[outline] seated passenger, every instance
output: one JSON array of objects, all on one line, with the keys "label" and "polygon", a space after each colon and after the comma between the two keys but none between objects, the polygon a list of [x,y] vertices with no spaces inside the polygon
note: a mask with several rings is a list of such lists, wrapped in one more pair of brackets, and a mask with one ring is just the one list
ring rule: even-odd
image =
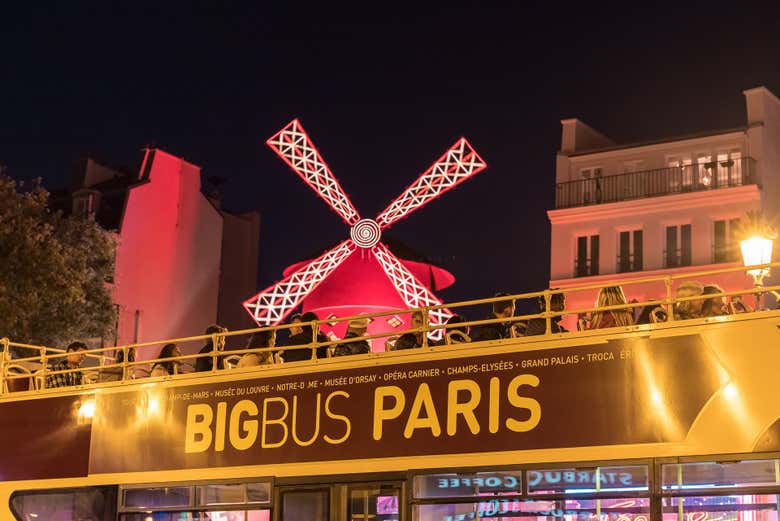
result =
[{"label": "seated passenger", "polygon": [[[474,326],[472,334],[472,341],[476,342],[501,339],[510,338],[512,325],[511,321],[507,320],[506,322],[485,324]],[[492,312],[486,319],[508,319],[514,315],[515,309],[515,302],[512,298],[493,302],[492,307]],[[500,297],[509,296],[507,293],[497,293],[494,297]]]},{"label": "seated passenger", "polygon": [[[339,344],[335,347],[334,356],[344,356],[369,353],[371,349],[367,340],[359,340],[357,341],[350,341]],[[349,321],[347,331],[343,340],[365,336],[368,328],[369,320],[365,318],[357,318]]]},{"label": "seated passenger", "polygon": [[736,295],[731,298],[731,302],[729,304],[729,310],[731,314],[744,313],[751,312],[753,311],[752,307],[745,303],[740,295]]},{"label": "seated passenger", "polygon": [[[313,330],[311,325],[307,324],[300,326],[300,332],[290,337],[287,345],[291,346],[311,344],[313,341]],[[285,362],[303,361],[312,359],[312,351],[309,347],[300,349],[284,350],[282,356]],[[313,312],[305,312],[301,317],[301,323],[318,320],[318,316]],[[316,358],[327,358],[327,346],[319,346],[316,350]],[[318,343],[329,342],[328,336],[319,331],[316,340]]]},{"label": "seated passenger", "polygon": [[[401,350],[419,348],[423,346],[423,339],[424,331],[411,333],[406,333],[400,336],[396,341],[394,345],[394,350]],[[421,311],[414,311],[411,315],[411,323],[409,329],[415,329],[423,327],[423,315]]]},{"label": "seated passenger", "polygon": [[[115,362],[114,363],[118,364],[122,364],[124,361],[124,349],[116,349],[114,353]],[[132,347],[127,349],[128,356],[127,359],[128,363],[133,362],[137,359],[135,356],[136,352],[134,347]]]},{"label": "seated passenger", "polygon": [[[701,312],[701,317],[708,317],[724,315],[728,314],[728,310],[725,298],[723,297],[711,297],[703,301]],[[711,295],[725,292],[718,284],[711,283],[704,285],[702,295]]]},{"label": "seated passenger", "polygon": [[293,336],[300,334],[303,331],[300,325],[302,313],[293,313],[289,319],[289,324],[292,326],[287,330],[288,334],[288,339]]},{"label": "seated passenger", "polygon": [[646,324],[650,324],[656,322],[653,316],[657,317],[659,312],[663,310],[663,308],[659,306],[651,305],[642,306],[639,313],[635,321],[635,325]]},{"label": "seated passenger", "polygon": [[[61,360],[51,367],[52,371],[74,370],[81,367],[87,355],[83,351],[87,350],[86,345],[82,342],[76,341],[68,345],[66,349],[67,357],[57,357]],[[66,387],[80,385],[82,384],[83,376],[81,370],[67,373],[54,374],[47,376],[46,388]]]},{"label": "seated passenger", "polygon": [[[200,355],[208,355],[197,358],[195,369],[196,372],[212,371],[213,367],[213,343],[210,337],[204,346],[199,352]],[[227,332],[227,329],[214,323],[206,329],[204,335],[213,335]],[[225,347],[225,336],[217,336],[216,352],[222,352]],[[224,354],[217,356],[217,369],[221,370],[224,369]]]},{"label": "seated passenger", "polygon": [[[446,344],[451,344],[470,343],[471,339],[469,335],[470,327],[468,326],[460,326],[458,327],[452,327],[445,329],[445,338]],[[453,315],[447,320],[447,325],[458,324],[466,322],[466,319],[460,315]]]},{"label": "seated passenger", "polygon": [[[702,313],[703,299],[696,299],[694,300],[689,300],[677,303],[675,309],[675,318],[681,320],[701,317]],[[693,281],[685,281],[677,288],[676,295],[677,299],[697,296],[703,295],[704,287],[701,283]]]},{"label": "seated passenger", "polygon": [[166,376],[178,374],[178,369],[180,365],[180,360],[161,361],[179,357],[183,355],[175,343],[169,343],[162,348],[157,357],[160,361],[153,364],[150,376],[153,377]]},{"label": "seated passenger", "polygon": [[[245,353],[235,367],[239,368],[274,364],[274,354],[271,350],[252,353]],[[263,348],[271,348],[275,347],[276,339],[276,330],[265,330],[253,333],[247,343],[246,349]]]},{"label": "seated passenger", "polygon": [[[528,320],[525,326],[524,336],[544,335],[546,331],[546,319],[539,317]],[[565,308],[565,295],[562,293],[554,293],[550,295],[550,312],[562,312]],[[550,326],[551,333],[563,333],[568,332],[560,323],[562,316],[551,317]],[[537,302],[540,314],[544,312],[546,306],[544,296],[539,296]]]},{"label": "seated passenger", "polygon": [[598,309],[592,313],[589,329],[597,329],[615,327],[629,326],[633,324],[633,314],[630,308],[602,311],[599,309],[610,306],[626,305],[627,301],[621,286],[611,286],[599,289],[596,306]]},{"label": "seated passenger", "polygon": [[127,348],[115,348],[113,361],[109,359],[104,362],[110,365],[122,365],[125,361],[125,352],[127,355],[127,360],[128,364],[126,370],[121,367],[102,368],[99,378],[103,381],[117,381],[122,379],[123,375],[128,378],[136,378],[136,371],[140,366],[132,365],[136,360],[136,350],[133,346]]}]

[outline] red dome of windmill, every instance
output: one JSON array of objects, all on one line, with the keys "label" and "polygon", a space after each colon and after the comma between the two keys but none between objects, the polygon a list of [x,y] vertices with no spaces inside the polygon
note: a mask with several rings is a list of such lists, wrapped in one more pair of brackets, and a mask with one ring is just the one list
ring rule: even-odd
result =
[{"label": "red dome of windmill", "polygon": [[[294,264],[285,270],[283,280],[269,287],[245,302],[244,306],[259,326],[278,324],[302,302],[304,310],[313,310],[323,319],[331,315],[344,316],[403,308],[413,308],[441,304],[432,291],[450,285],[455,278],[444,270],[428,263],[400,259],[380,240],[382,231],[430,201],[484,169],[486,165],[465,138],[461,138],[384,210],[374,219],[361,218],[296,118],[266,142],[350,227],[350,236],[315,259]],[[434,325],[444,323],[452,315],[445,308],[429,312],[429,321]],[[391,320],[375,320],[369,328],[369,335],[393,329]],[[397,317],[407,323],[407,318]]]},{"label": "red dome of windmill", "polygon": [[[352,254],[311,292],[306,297],[302,305],[302,312],[313,311],[321,318],[336,316],[350,316],[401,309],[408,307],[401,297],[392,281],[388,278],[375,258],[359,249]],[[407,270],[411,272],[420,283],[433,293],[446,288],[454,283],[455,277],[448,271],[431,263],[426,259],[397,241],[384,237],[385,244]],[[368,334],[376,334],[387,331],[408,329],[410,323],[408,315],[394,314],[378,318],[370,324]],[[343,337],[346,329],[346,322],[341,322],[322,328],[325,333],[332,331],[339,337]],[[285,278],[305,266],[310,260],[296,263],[286,268],[283,273]]]}]

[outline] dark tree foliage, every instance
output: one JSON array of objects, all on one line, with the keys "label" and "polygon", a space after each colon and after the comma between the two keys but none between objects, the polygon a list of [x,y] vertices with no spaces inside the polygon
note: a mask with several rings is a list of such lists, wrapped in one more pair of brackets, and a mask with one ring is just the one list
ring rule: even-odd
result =
[{"label": "dark tree foliage", "polygon": [[115,310],[107,281],[113,276],[116,238],[92,220],[64,215],[49,209],[49,193],[37,183],[28,190],[0,172],[0,337],[7,337],[13,341],[40,345],[59,346],[76,339],[86,339],[111,335],[115,322]]}]

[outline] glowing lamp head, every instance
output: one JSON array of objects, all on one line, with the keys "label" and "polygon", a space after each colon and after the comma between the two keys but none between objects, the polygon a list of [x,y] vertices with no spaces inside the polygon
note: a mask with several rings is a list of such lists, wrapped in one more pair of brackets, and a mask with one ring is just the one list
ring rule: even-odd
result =
[{"label": "glowing lamp head", "polygon": [[[773,242],[771,239],[759,236],[754,236],[744,240],[740,243],[744,266],[748,268],[764,264],[767,264],[771,262]],[[760,276],[765,275],[770,271],[766,268],[761,269],[749,269],[747,272],[754,276]]]},{"label": "glowing lamp head", "polygon": [[350,235],[354,243],[361,248],[370,248],[376,245],[379,241],[381,237],[381,230],[377,222],[371,219],[361,219],[350,229]]}]

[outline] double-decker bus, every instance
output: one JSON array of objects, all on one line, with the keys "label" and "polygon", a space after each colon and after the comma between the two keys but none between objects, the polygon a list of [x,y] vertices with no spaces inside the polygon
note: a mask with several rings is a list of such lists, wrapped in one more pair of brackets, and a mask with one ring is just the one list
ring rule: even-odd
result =
[{"label": "double-decker bus", "polygon": [[[0,410],[0,520],[177,521],[181,520],[302,521],[450,521],[506,519],[536,521],[777,521],[780,481],[780,311],[764,309],[689,319],[675,318],[675,307],[698,297],[676,298],[674,277],[657,278],[669,290],[664,298],[641,305],[659,306],[666,318],[646,324],[556,333],[552,325],[560,317],[589,311],[551,308],[551,291],[518,295],[519,301],[540,297],[545,305],[539,314],[512,317],[511,321],[543,320],[545,333],[533,336],[513,335],[497,340],[434,343],[428,339],[429,325],[405,332],[421,336],[423,347],[317,359],[314,335],[310,361],[235,368],[222,356],[241,356],[250,350],[185,354],[177,358],[175,375],[143,378],[136,369],[147,368],[160,344],[123,346],[121,362],[116,362],[114,350],[89,349],[82,386],[45,388],[55,360],[68,353],[3,340]],[[177,373],[199,356],[212,356],[212,371]],[[7,355],[14,347],[26,349],[30,357],[12,359]],[[492,302],[488,299],[447,306],[452,310]],[[248,332],[213,334],[210,345],[220,345],[220,338]],[[738,292],[723,293],[715,298],[733,298]],[[136,362],[129,355],[132,348],[140,353]],[[177,339],[180,345],[203,339]],[[492,320],[473,321],[474,329]]]}]

